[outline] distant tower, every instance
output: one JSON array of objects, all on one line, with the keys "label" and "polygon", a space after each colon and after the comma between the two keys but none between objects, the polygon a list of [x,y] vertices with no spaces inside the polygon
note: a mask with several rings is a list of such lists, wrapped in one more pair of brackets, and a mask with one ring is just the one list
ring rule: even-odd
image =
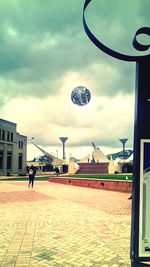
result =
[{"label": "distant tower", "polygon": [[125,139],[120,139],[118,140],[122,143],[123,147],[123,157],[125,160],[125,143],[129,140],[127,139],[123,138]]},{"label": "distant tower", "polygon": [[65,156],[65,143],[68,138],[69,137],[59,137],[59,138],[63,144],[63,159],[67,158]]}]

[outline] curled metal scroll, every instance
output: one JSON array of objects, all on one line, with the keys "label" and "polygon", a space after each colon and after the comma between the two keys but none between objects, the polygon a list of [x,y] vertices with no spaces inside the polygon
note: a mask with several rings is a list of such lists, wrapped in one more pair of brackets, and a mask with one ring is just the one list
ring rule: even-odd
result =
[{"label": "curled metal scroll", "polygon": [[[83,22],[84,28],[86,33],[90,39],[95,45],[96,46],[105,53],[111,56],[120,60],[129,61],[138,61],[146,57],[150,55],[134,56],[123,54],[113,50],[105,45],[100,41],[96,38],[90,30],[86,22],[85,15],[85,11],[87,7],[92,0],[85,0],[83,11]],[[148,27],[143,27],[139,29],[136,31],[133,41],[133,45],[135,49],[141,51],[145,51],[149,49],[150,48],[150,44],[148,45],[144,45],[138,42],[137,37],[138,35],[143,34],[150,36],[150,28]]]}]

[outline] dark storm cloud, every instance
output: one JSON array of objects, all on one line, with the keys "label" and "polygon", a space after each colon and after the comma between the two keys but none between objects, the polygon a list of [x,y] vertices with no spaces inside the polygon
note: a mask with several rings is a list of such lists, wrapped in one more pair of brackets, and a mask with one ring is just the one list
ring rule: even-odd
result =
[{"label": "dark storm cloud", "polygon": [[[89,79],[93,80],[93,90],[98,94],[109,95],[111,96],[116,94],[120,91],[125,93],[132,92],[133,84],[134,66],[128,63],[120,62],[105,55],[94,46],[85,34],[82,23],[82,16],[83,0],[74,1],[66,0],[48,0],[42,1],[38,0],[28,1],[24,0],[20,1],[15,0],[7,1],[2,0],[0,4],[0,77],[0,90],[10,98],[22,95],[23,96],[46,97],[50,95],[58,94],[63,82],[64,75],[69,72],[78,72],[83,76],[87,75]],[[93,30],[97,34],[112,45],[124,51],[133,50],[130,42],[134,35],[136,27],[143,23],[147,25],[149,18],[147,10],[148,0],[141,1],[136,0],[130,1],[119,1],[113,0],[108,4],[104,1],[93,1],[87,16]],[[102,64],[106,69],[104,75],[98,70],[93,69],[93,64],[97,64],[101,69]],[[107,73],[107,68],[109,65],[114,72]],[[143,15],[146,10],[147,18]]]}]

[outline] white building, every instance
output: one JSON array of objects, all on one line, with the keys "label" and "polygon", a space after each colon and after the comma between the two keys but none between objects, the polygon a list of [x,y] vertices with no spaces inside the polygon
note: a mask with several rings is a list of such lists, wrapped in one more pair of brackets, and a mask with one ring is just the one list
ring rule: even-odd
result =
[{"label": "white building", "polygon": [[17,124],[3,119],[0,119],[0,175],[14,175],[12,174],[18,175],[22,175],[26,173],[26,168],[27,148],[27,137],[19,134],[16,130]]}]

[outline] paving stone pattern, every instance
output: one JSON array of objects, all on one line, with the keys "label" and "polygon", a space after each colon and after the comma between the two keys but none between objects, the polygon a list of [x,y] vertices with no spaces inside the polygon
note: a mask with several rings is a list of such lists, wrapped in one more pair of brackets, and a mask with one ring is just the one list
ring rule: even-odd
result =
[{"label": "paving stone pattern", "polygon": [[127,200],[130,194],[96,189],[44,182],[37,181],[33,189],[28,187],[27,182],[0,181],[0,266],[5,267],[64,267],[130,267],[130,240],[131,200]]}]

